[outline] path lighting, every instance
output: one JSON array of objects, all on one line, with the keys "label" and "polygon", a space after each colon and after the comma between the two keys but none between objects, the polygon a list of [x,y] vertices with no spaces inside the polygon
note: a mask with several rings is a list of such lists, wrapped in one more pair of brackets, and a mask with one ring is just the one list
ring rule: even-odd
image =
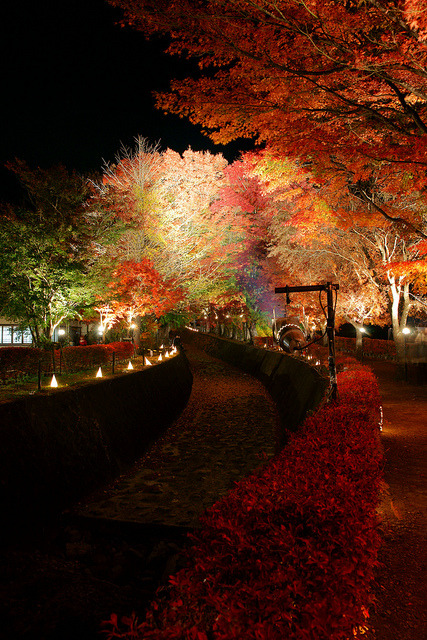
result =
[{"label": "path lighting", "polygon": [[127,369],[128,370],[133,370],[134,368],[130,360],[129,359],[129,363]]},{"label": "path lighting", "polygon": [[161,352],[158,357],[158,361],[162,361],[163,358]]},{"label": "path lighting", "polygon": [[58,384],[55,374],[53,374],[52,379],[50,385],[50,387],[58,387]]},{"label": "path lighting", "polygon": [[152,366],[152,363],[147,359],[149,358],[145,357],[145,362],[144,362],[146,366]]},{"label": "path lighting", "polygon": [[102,376],[102,371],[101,366],[100,366],[96,374],[96,378],[101,378]]},{"label": "path lighting", "polygon": [[169,358],[170,356],[169,351],[166,351],[165,354],[165,358]]}]

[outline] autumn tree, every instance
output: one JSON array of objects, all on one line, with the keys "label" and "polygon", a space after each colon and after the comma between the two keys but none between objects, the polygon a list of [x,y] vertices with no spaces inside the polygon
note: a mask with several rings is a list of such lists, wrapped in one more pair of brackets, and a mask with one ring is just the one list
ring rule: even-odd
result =
[{"label": "autumn tree", "polygon": [[[277,303],[273,294],[274,286],[271,281],[271,265],[267,265],[267,250],[268,228],[276,212],[276,205],[273,198],[263,187],[262,179],[252,170],[253,161],[251,155],[246,154],[225,169],[225,179],[216,199],[212,204],[209,211],[210,219],[215,228],[224,227],[229,229],[227,240],[229,252],[233,251],[233,258],[230,267],[230,274],[244,306],[244,317],[251,335],[256,331],[269,332],[273,309]],[[231,303],[227,303],[224,308],[228,309]]]},{"label": "autumn tree", "polygon": [[[359,200],[355,199],[351,217],[347,211],[342,219],[341,212],[330,207],[323,199],[324,193],[328,199],[328,190],[320,187],[307,171],[302,172],[295,167],[288,170],[288,163],[279,160],[266,187],[280,193],[283,205],[270,224],[271,255],[276,257],[281,267],[299,281],[308,278],[312,281],[337,280],[340,284],[339,306],[336,313],[343,321],[350,322],[358,329],[364,321],[383,323],[388,317],[393,329],[393,333],[399,355],[403,353],[403,329],[406,325],[410,310],[419,304],[412,292],[414,283],[409,265],[413,259],[415,265],[426,258],[424,243],[417,234],[400,233],[392,223],[385,224],[380,214],[365,215]],[[266,155],[260,162],[261,176],[265,171],[265,163],[275,165]],[[309,215],[306,210],[310,202]]]},{"label": "autumn tree", "polygon": [[[175,311],[182,310],[186,318],[189,309],[194,309],[218,298],[229,286],[229,275],[227,271],[227,256],[230,252],[230,234],[226,237],[227,229],[223,226],[213,224],[209,214],[210,205],[215,201],[224,177],[224,172],[227,162],[222,156],[188,150],[181,155],[171,150],[160,152],[157,147],[151,147],[145,140],[139,139],[133,151],[127,151],[117,158],[115,164],[107,167],[101,190],[106,201],[114,209],[117,201],[116,214],[127,221],[129,227],[116,248],[116,257],[121,265],[127,265],[125,270],[116,269],[115,290],[118,294],[117,278],[132,265],[132,269],[145,268],[149,265],[159,282],[172,283],[171,300],[175,290],[181,292],[175,300]],[[162,309],[165,316],[173,311],[172,306]],[[153,298],[152,313],[159,315]],[[150,312],[145,304],[146,313]]]},{"label": "autumn tree", "polygon": [[[398,195],[410,189],[424,195],[426,165],[425,142],[427,130],[426,18],[423,0],[328,0],[230,1],[220,0],[170,2],[166,0],[108,0],[112,5],[123,8],[125,20],[148,36],[167,35],[170,39],[169,54],[193,57],[199,65],[199,76],[172,82],[170,93],[157,95],[160,108],[187,116],[191,121],[202,125],[215,141],[225,143],[240,137],[249,137],[280,154],[310,162],[319,169],[319,180],[336,181],[335,190],[357,191],[360,198],[387,219],[425,235],[425,220],[420,212],[400,207]],[[377,196],[381,193],[394,194],[394,198],[385,202]]]}]

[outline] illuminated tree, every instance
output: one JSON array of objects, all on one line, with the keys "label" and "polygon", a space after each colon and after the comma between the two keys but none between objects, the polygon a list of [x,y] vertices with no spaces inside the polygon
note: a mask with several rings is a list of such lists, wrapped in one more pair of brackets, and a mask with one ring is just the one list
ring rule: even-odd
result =
[{"label": "illuminated tree", "polygon": [[49,343],[57,326],[67,318],[77,317],[95,301],[96,277],[96,261],[101,257],[105,247],[114,237],[115,224],[110,215],[100,210],[89,208],[93,191],[90,184],[75,173],[70,174],[61,166],[49,170],[31,169],[21,160],[8,165],[17,175],[25,189],[26,200],[23,206],[4,205],[0,222],[0,308],[1,314],[29,328],[36,346]]},{"label": "illuminated tree", "polygon": [[409,268],[399,270],[398,266],[408,262],[411,255],[414,260],[422,254],[423,243],[415,233],[412,238],[398,234],[393,224],[376,226],[372,222],[364,226],[356,223],[346,228],[338,226],[333,210],[328,221],[324,204],[319,209],[324,212],[322,225],[318,227],[316,233],[310,226],[304,226],[304,212],[300,212],[298,200],[293,200],[273,221],[270,229],[272,240],[272,255],[276,257],[281,266],[300,281],[304,279],[325,281],[334,280],[340,283],[339,305],[337,309],[337,317],[352,323],[357,329],[364,321],[384,323],[387,316],[391,323],[398,353],[402,357],[404,343],[402,329],[406,326],[409,310],[419,304],[411,294],[412,279]]},{"label": "illuminated tree", "polygon": [[[178,2],[167,0],[108,0],[124,10],[125,20],[148,35],[165,34],[170,37],[169,53],[193,57],[199,65],[199,77],[173,81],[170,92],[157,96],[160,108],[187,116],[191,121],[202,125],[215,141],[225,143],[240,137],[249,137],[283,155],[308,161],[319,171],[319,181],[335,182],[335,191],[356,191],[366,204],[389,220],[410,228],[425,237],[424,220],[419,211],[402,208],[398,197],[411,189],[425,195],[427,112],[427,60],[425,3],[421,0],[327,0],[252,0],[206,0],[183,0]],[[393,200],[381,201],[380,193],[394,194]]]},{"label": "illuminated tree", "polygon": [[[181,310],[186,319],[190,308],[195,310],[210,300],[214,300],[229,287],[227,271],[225,267],[230,249],[228,240],[224,237],[225,230],[210,220],[209,207],[216,198],[224,177],[224,169],[228,164],[222,156],[188,150],[182,155],[170,150],[160,153],[156,147],[150,147],[146,141],[138,139],[134,151],[125,150],[114,165],[108,166],[101,191],[107,207],[114,209],[119,217],[128,221],[128,229],[122,236],[114,253],[122,268],[115,269],[115,287],[116,297],[125,295],[118,285],[120,276],[129,283],[128,272],[131,265],[133,270],[141,268],[145,273],[149,265],[159,282],[169,283],[171,287],[170,297],[175,300],[175,312]],[[147,299],[142,306],[131,300],[132,309],[136,305],[139,311],[159,315],[154,293],[150,310]],[[166,304],[162,312],[169,317],[173,306]],[[179,290],[179,297],[174,296],[173,292]]]}]

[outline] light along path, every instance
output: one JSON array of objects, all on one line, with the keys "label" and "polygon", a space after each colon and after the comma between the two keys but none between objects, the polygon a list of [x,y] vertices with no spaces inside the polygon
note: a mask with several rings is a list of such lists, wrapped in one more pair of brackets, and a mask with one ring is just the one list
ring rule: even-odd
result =
[{"label": "light along path", "polygon": [[262,384],[251,376],[190,346],[185,346],[186,352],[194,376],[193,389],[187,406],[179,418],[134,467],[103,492],[78,507],[74,514],[85,517],[105,519],[149,525],[162,525],[184,527],[195,527],[203,511],[229,492],[235,482],[247,475],[275,454],[278,421],[275,405]]}]

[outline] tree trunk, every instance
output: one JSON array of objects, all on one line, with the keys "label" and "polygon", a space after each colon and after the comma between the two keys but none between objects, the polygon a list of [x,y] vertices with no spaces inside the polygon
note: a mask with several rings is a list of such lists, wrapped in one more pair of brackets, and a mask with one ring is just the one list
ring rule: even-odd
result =
[{"label": "tree trunk", "polygon": [[393,333],[393,337],[396,349],[396,355],[398,362],[405,362],[406,358],[406,340],[405,335],[402,331],[406,326],[409,310],[411,305],[409,297],[409,283],[406,283],[402,286],[393,276],[389,276],[390,283],[391,311],[391,316]]}]

